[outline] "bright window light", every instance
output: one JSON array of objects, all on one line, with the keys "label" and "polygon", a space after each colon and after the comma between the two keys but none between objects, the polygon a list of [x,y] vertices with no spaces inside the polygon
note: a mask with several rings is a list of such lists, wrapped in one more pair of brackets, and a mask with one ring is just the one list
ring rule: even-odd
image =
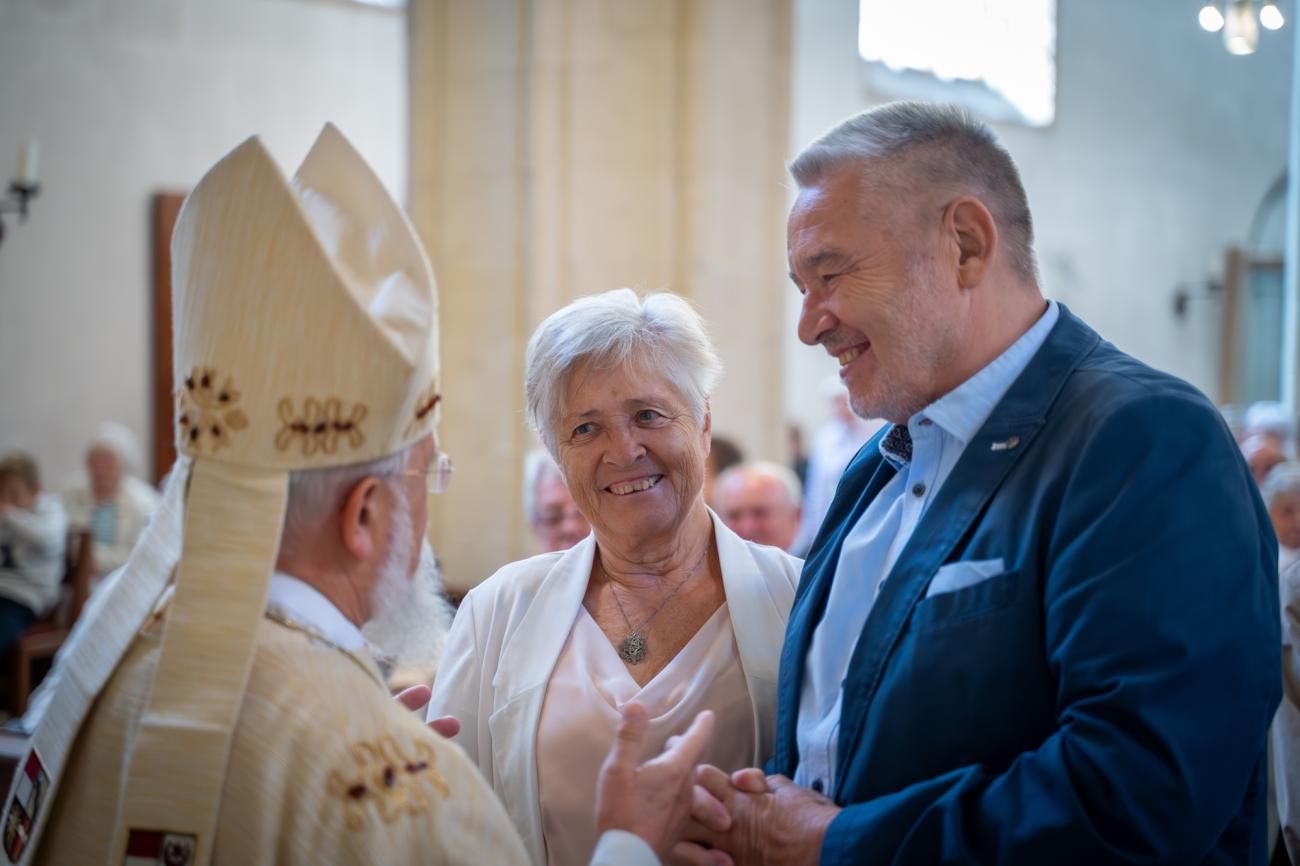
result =
[{"label": "bright window light", "polygon": [[1033,126],[1050,126],[1055,114],[1056,0],[860,0],[859,53],[872,69],[868,77],[870,85],[891,97],[922,98],[960,102],[993,120],[1015,121]]}]

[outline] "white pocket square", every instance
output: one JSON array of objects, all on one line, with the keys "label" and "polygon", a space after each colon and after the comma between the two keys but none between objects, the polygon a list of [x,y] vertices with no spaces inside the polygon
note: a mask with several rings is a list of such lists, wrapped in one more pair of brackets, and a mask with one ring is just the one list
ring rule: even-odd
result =
[{"label": "white pocket square", "polygon": [[926,598],[967,588],[1006,572],[1003,558],[985,560],[955,562],[943,566],[936,572],[927,589]]}]

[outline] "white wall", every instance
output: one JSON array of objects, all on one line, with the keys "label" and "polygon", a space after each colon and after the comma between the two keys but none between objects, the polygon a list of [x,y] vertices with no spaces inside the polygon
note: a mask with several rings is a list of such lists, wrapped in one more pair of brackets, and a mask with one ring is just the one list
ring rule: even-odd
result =
[{"label": "white wall", "polygon": [[156,190],[187,190],[216,158],[252,133],[259,133],[290,174],[326,120],[337,122],[400,200],[406,187],[407,87],[404,16],[330,0],[5,0],[0,3],[0,179],[7,185],[20,144],[31,136],[41,140],[43,186],[26,226],[6,217],[7,236],[0,248],[0,450],[17,446],[33,451],[51,482],[78,468],[86,439],[101,420],[116,419],[136,431],[147,451],[151,416],[150,197]]},{"label": "white wall", "polygon": [[[1220,303],[1216,300],[1195,301],[1185,320],[1174,317],[1171,299],[1178,283],[1201,282],[1220,268],[1226,246],[1244,243],[1253,210],[1285,166],[1292,27],[1297,25],[1294,3],[1284,2],[1287,30],[1262,33],[1259,53],[1244,58],[1227,55],[1219,35],[1201,31],[1195,18],[1199,4],[1188,0],[1058,0],[1057,120],[1050,128],[997,127],[1022,172],[1036,224],[1037,246],[1045,293],[1063,302],[1121,349],[1186,379],[1215,398],[1218,383]],[[857,4],[854,0],[795,0],[791,153],[839,120],[879,102],[864,90],[856,52]],[[790,318],[786,389],[789,416],[811,427],[826,413],[811,386],[835,367],[820,351],[801,346],[792,335],[798,299],[792,288],[786,299]]]}]

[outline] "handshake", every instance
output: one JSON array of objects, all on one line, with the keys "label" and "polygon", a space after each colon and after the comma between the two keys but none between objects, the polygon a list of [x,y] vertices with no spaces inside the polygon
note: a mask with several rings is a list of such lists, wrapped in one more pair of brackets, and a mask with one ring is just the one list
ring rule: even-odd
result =
[{"label": "handshake", "polygon": [[[785,776],[767,776],[758,768],[741,769],[731,774],[698,761],[712,737],[715,719],[712,711],[699,712],[685,734],[670,738],[663,753],[644,761],[648,721],[647,710],[637,703],[625,705],[615,739],[601,770],[596,791],[595,819],[598,833],[617,830],[636,834],[652,848],[661,862],[678,866],[747,866],[751,864],[816,864],[826,829],[840,810],[830,799],[798,785]],[[399,700],[410,709],[418,709],[428,703],[429,688],[418,685],[399,694]],[[452,737],[459,732],[459,722],[450,716],[432,720],[428,726],[441,736]]]}]

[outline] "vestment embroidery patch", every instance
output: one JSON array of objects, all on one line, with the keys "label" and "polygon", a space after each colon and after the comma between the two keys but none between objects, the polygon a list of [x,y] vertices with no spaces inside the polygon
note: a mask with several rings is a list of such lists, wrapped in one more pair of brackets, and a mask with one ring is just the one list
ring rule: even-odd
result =
[{"label": "vestment embroidery patch", "polygon": [[349,749],[357,768],[354,774],[347,776],[335,769],[327,778],[328,791],[343,802],[346,826],[353,831],[362,830],[372,809],[386,825],[402,815],[418,815],[427,812],[430,806],[430,786],[444,798],[451,792],[444,778],[436,771],[434,747],[426,742],[418,741],[412,744],[410,753],[401,747],[390,734],[373,741],[364,741],[353,744]]},{"label": "vestment embroidery patch", "polygon": [[3,839],[4,850],[10,862],[15,864],[20,859],[30,839],[48,790],[49,780],[42,760],[34,747],[28,754],[19,772],[17,785],[7,808],[4,822]]},{"label": "vestment embroidery patch", "polygon": [[287,450],[301,438],[303,456],[311,456],[318,452],[333,454],[337,449],[340,438],[345,439],[349,447],[355,450],[366,441],[360,426],[369,412],[364,404],[354,404],[349,414],[344,415],[341,401],[337,398],[322,400],[308,398],[303,402],[301,414],[295,410],[293,399],[285,396],[278,405],[278,412],[282,425],[275,439],[275,447],[282,452]]},{"label": "vestment embroidery patch", "polygon": [[190,866],[194,861],[196,842],[196,837],[192,835],[145,830],[130,829],[126,853],[123,866]]},{"label": "vestment embroidery patch", "polygon": [[437,389],[437,382],[433,381],[422,393],[417,401],[414,411],[414,417],[409,423],[404,433],[405,436],[410,436],[424,420],[440,403],[441,396]]},{"label": "vestment embroidery patch", "polygon": [[241,395],[233,386],[230,376],[219,389],[216,384],[216,371],[211,368],[197,368],[185,379],[183,388],[179,390],[178,402],[180,411],[177,418],[183,450],[202,453],[206,442],[211,454],[232,443],[231,434],[248,427],[248,418],[237,406]]}]

